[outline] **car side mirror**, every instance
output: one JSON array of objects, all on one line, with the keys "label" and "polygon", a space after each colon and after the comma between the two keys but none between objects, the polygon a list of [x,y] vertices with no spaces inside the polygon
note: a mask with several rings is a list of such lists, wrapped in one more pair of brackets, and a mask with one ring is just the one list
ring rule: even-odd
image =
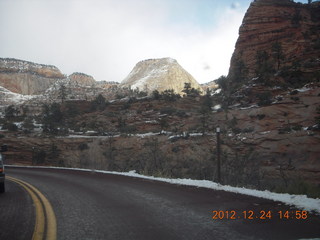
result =
[{"label": "car side mirror", "polygon": [[7,149],[7,145],[2,145],[1,148],[0,152],[5,152],[9,149]]}]

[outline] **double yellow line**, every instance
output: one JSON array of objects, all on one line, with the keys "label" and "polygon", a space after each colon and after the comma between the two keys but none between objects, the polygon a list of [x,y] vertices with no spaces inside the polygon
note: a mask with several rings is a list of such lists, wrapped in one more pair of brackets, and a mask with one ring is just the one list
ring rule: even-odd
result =
[{"label": "double yellow line", "polygon": [[16,183],[23,187],[30,195],[35,205],[36,218],[35,227],[33,235],[32,240],[56,240],[56,234],[57,230],[56,219],[54,212],[50,203],[44,195],[36,188],[30,184],[18,179],[8,176],[6,178],[11,181]]}]

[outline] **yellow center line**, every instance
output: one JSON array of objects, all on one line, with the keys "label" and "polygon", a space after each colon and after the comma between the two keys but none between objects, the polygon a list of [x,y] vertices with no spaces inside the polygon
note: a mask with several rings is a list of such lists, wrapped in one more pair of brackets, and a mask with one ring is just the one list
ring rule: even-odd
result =
[{"label": "yellow center line", "polygon": [[[44,195],[36,188],[30,184],[19,179],[8,176],[7,179],[12,181],[20,185],[27,190],[31,197],[35,205],[36,215],[36,220],[35,227],[32,240],[40,240],[44,239],[45,227],[46,225],[46,240],[56,240],[56,233],[57,229],[56,220],[55,214],[50,203]],[[44,214],[44,209],[45,211],[46,214]],[[46,220],[45,218],[46,215]]]}]

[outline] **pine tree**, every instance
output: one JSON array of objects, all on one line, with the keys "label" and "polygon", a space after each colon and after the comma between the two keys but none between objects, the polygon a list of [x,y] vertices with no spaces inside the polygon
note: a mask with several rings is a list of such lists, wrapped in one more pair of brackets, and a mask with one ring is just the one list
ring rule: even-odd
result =
[{"label": "pine tree", "polygon": [[67,89],[64,83],[62,83],[60,84],[59,93],[59,98],[60,98],[62,103],[66,100],[67,94]]},{"label": "pine tree", "polygon": [[272,57],[273,57],[277,64],[277,70],[281,69],[280,68],[281,61],[285,60],[284,59],[284,56],[281,43],[277,42],[275,42],[274,44],[273,42],[272,49]]}]

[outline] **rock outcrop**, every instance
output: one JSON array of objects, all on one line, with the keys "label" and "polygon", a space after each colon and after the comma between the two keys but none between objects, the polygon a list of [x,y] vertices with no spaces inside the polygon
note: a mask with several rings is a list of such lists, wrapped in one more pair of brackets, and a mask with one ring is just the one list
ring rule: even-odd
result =
[{"label": "rock outcrop", "polygon": [[[229,117],[233,133],[228,135],[230,148],[229,152],[235,151],[235,156],[245,149],[252,149],[257,153],[251,157],[251,162],[259,164],[267,180],[267,185],[272,186],[276,189],[281,185],[286,192],[291,188],[297,188],[297,182],[312,183],[319,189],[320,170],[319,153],[320,140],[319,135],[320,57],[320,1],[307,4],[296,3],[290,0],[254,0],[246,13],[239,31],[239,35],[231,61],[228,77],[221,79],[222,97],[220,101],[228,106]],[[223,126],[224,119],[220,119],[219,125]]]},{"label": "rock outcrop", "polygon": [[215,80],[202,84],[201,85],[201,86],[204,91],[211,90],[211,91],[217,89],[219,87],[216,81]]},{"label": "rock outcrop", "polygon": [[[259,76],[259,71],[268,71],[273,75],[278,75],[277,81],[291,81],[292,78],[297,78],[297,72],[301,78],[306,77],[313,81],[319,79],[320,63],[320,42],[319,38],[320,20],[320,2],[316,2],[309,4],[296,3],[289,0],[255,0],[250,6],[246,13],[239,31],[239,35],[231,61],[229,76],[236,81],[243,77],[250,79]],[[296,74],[290,74],[293,70]]]},{"label": "rock outcrop", "polygon": [[70,81],[75,83],[76,84],[84,86],[90,86],[96,84],[96,82],[94,78],[93,77],[83,73],[76,72],[70,75],[69,76]]},{"label": "rock outcrop", "polygon": [[65,77],[60,71],[57,67],[49,65],[38,64],[26,61],[9,58],[0,58],[0,85],[9,90],[15,93],[27,95],[33,95],[37,94],[42,93],[52,85],[56,81]]},{"label": "rock outcrop", "polygon": [[180,66],[176,60],[169,58],[164,58],[160,59],[153,59],[142,61],[136,64],[136,65],[127,77],[121,82],[120,87],[127,87],[133,89],[138,89],[150,93],[155,90],[161,92],[165,90],[173,89],[177,93],[181,93],[184,87],[184,83],[190,83],[193,88],[202,90],[198,82],[185,70]]}]

